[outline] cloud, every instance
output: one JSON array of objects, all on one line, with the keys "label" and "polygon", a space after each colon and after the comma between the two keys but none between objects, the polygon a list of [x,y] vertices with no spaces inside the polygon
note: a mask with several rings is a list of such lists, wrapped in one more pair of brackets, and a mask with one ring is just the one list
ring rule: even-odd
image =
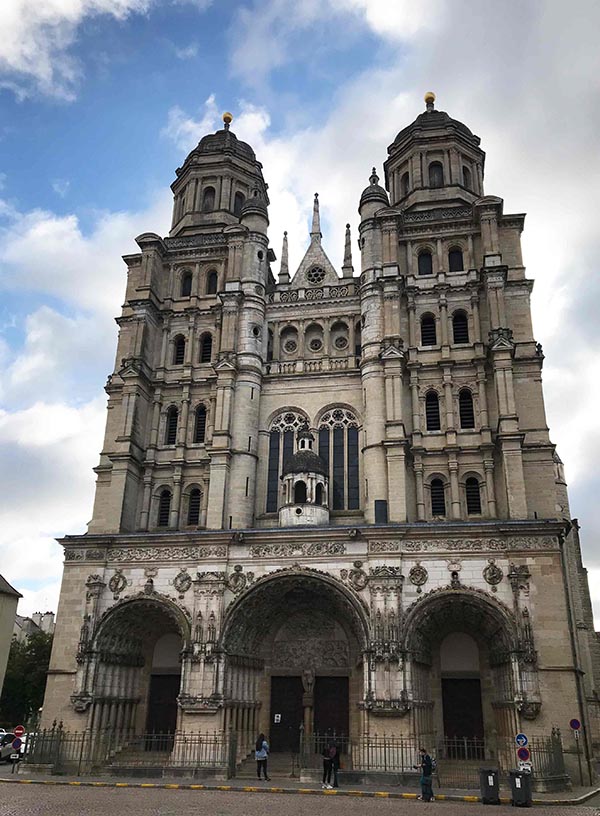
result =
[{"label": "cloud", "polygon": [[63,179],[56,179],[52,181],[52,189],[62,198],[64,198],[69,190],[70,186],[70,181]]},{"label": "cloud", "polygon": [[197,56],[199,48],[198,43],[192,43],[186,47],[180,47],[174,46],[174,52],[177,58],[181,60],[188,60],[193,58]]}]

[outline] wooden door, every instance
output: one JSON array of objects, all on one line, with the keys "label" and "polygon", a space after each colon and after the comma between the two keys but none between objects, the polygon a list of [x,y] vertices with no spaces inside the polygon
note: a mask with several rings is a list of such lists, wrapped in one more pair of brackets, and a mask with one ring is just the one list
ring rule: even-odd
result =
[{"label": "wooden door", "polygon": [[303,719],[303,705],[302,700],[304,691],[301,677],[291,676],[273,676],[271,680],[271,700],[270,747],[273,752],[297,752],[299,748],[300,729]]}]

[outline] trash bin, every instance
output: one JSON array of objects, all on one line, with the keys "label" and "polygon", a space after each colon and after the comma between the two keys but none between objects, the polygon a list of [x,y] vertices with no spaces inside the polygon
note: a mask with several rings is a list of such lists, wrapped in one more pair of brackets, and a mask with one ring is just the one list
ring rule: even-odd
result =
[{"label": "trash bin", "polygon": [[495,805],[500,805],[498,769],[480,768],[480,786],[482,804]]},{"label": "trash bin", "polygon": [[532,803],[532,794],[531,773],[527,771],[512,770],[509,772],[511,792],[511,804],[514,806],[531,807]]}]

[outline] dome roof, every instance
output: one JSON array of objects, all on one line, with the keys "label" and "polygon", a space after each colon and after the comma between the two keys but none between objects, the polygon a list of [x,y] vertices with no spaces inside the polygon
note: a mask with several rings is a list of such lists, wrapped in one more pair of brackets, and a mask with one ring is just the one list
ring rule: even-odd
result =
[{"label": "dome roof", "polygon": [[265,214],[268,212],[267,202],[259,190],[255,189],[252,195],[247,198],[242,206],[241,213],[242,216],[251,212],[258,211]]},{"label": "dome roof", "polygon": [[246,143],[237,139],[234,133],[227,128],[225,128],[203,137],[193,152],[197,152],[201,154],[231,152],[251,162],[256,162],[256,156],[252,148]]},{"label": "dome roof", "polygon": [[432,109],[422,113],[409,125],[401,130],[397,135],[392,145],[396,145],[404,141],[415,132],[421,130],[427,131],[428,130],[453,129],[469,139],[474,145],[479,145],[480,141],[479,137],[475,136],[469,128],[461,122],[450,117],[448,113]]},{"label": "dome roof", "polygon": [[283,467],[283,475],[298,473],[317,473],[324,476],[328,476],[327,468],[322,458],[312,451],[307,449],[298,451],[285,461]]},{"label": "dome roof", "polygon": [[389,200],[387,192],[384,188],[379,185],[379,178],[376,172],[376,168],[373,168],[370,178],[370,185],[366,187],[361,195],[359,209],[365,203],[371,201],[376,201],[380,202],[385,206],[389,205]]}]

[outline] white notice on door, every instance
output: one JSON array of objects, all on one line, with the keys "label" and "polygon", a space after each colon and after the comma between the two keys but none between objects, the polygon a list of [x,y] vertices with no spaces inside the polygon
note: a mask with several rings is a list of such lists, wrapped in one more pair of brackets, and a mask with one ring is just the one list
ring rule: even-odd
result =
[{"label": "white notice on door", "polygon": [[275,715],[274,713],[274,723],[277,724],[281,723],[281,715],[280,713],[276,713]]}]

